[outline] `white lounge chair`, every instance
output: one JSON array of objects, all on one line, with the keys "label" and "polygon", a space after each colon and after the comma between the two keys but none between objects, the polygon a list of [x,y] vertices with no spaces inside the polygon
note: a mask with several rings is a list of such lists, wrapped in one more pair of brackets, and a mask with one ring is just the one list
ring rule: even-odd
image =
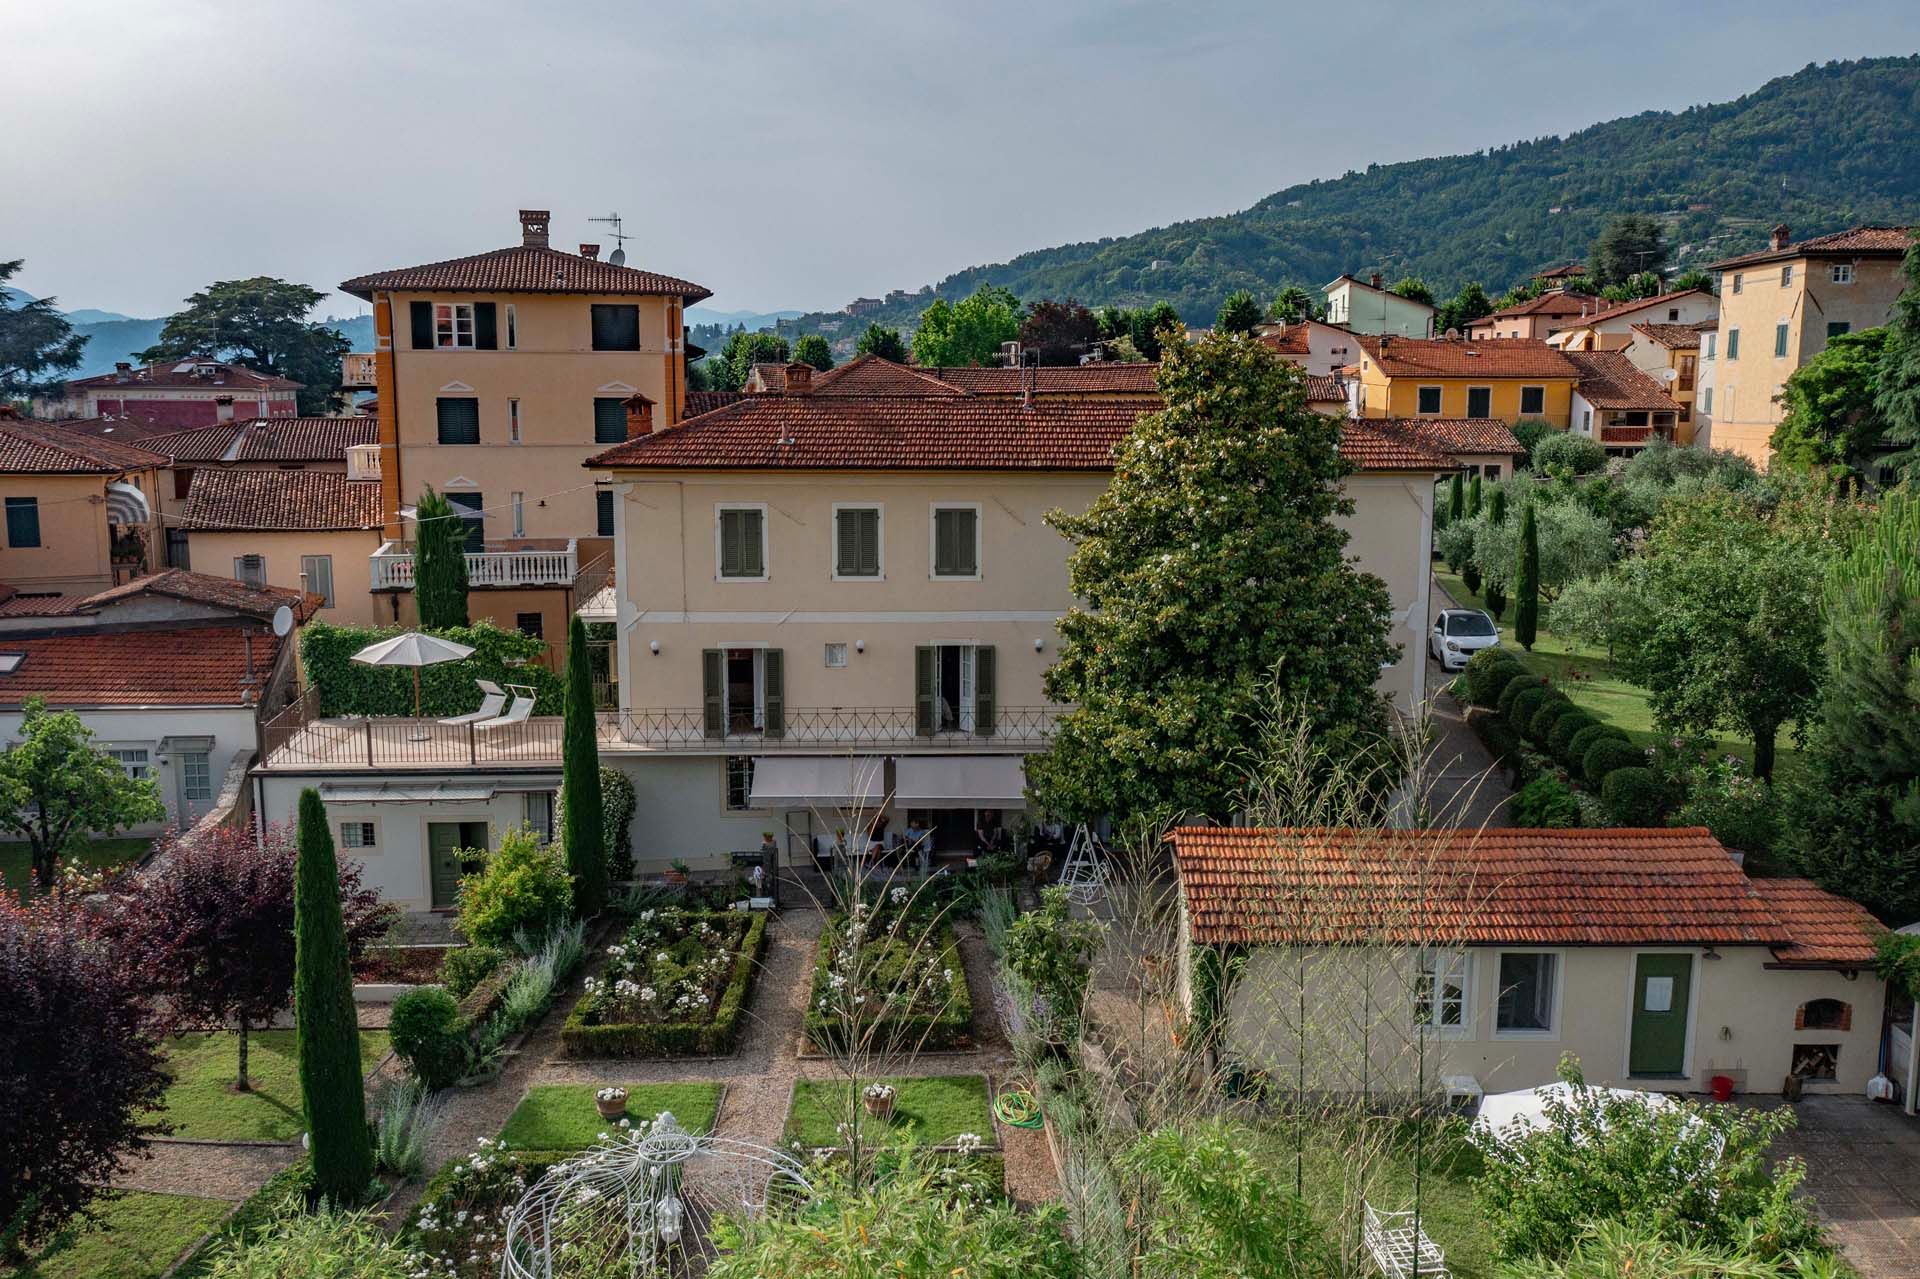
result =
[{"label": "white lounge chair", "polygon": [[506,695],[499,685],[487,680],[475,680],[483,694],[483,700],[476,711],[457,716],[443,718],[438,721],[442,725],[459,726],[492,719],[499,715],[506,703]]},{"label": "white lounge chair", "polygon": [[507,685],[514,695],[512,702],[505,713],[489,719],[475,722],[472,728],[485,731],[526,722],[531,715],[536,701],[535,690],[529,686]]},{"label": "white lounge chair", "polygon": [[1442,1250],[1425,1233],[1416,1215],[1410,1211],[1382,1213],[1366,1202],[1363,1240],[1381,1273],[1391,1279],[1451,1279]]}]

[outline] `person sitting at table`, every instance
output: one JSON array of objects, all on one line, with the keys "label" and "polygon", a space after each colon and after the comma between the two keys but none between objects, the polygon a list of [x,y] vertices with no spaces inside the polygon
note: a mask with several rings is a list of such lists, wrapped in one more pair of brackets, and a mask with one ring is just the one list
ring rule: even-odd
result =
[{"label": "person sitting at table", "polygon": [[929,833],[921,823],[917,815],[910,815],[904,838],[904,841],[910,850],[917,850],[920,845],[930,838]]},{"label": "person sitting at table", "polygon": [[1000,850],[1003,832],[998,819],[998,813],[994,810],[979,810],[975,827],[976,846],[977,852],[984,854]]}]

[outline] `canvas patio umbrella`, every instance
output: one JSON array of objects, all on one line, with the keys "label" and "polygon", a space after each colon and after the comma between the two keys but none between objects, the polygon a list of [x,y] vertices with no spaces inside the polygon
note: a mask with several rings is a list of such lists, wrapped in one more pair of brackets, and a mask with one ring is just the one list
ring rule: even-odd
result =
[{"label": "canvas patio umbrella", "polygon": [[419,718],[421,713],[420,668],[445,662],[461,660],[474,654],[475,648],[419,632],[408,632],[368,646],[353,655],[352,661],[373,666],[412,668],[415,699],[414,717]]}]

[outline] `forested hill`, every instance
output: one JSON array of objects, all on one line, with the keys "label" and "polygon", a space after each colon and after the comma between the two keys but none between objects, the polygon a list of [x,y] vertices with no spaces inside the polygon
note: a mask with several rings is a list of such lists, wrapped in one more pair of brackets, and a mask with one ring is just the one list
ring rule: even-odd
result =
[{"label": "forested hill", "polygon": [[1860,223],[1920,220],[1920,55],[1812,65],[1730,103],[1638,115],[1599,124],[1568,137],[1550,137],[1470,154],[1383,165],[1281,190],[1239,214],[1188,221],[1130,236],[1030,252],[1005,263],[960,271],[935,286],[941,296],[961,297],[982,283],[1004,284],[1024,299],[1073,297],[1092,305],[1172,301],[1190,322],[1209,322],[1225,294],[1247,287],[1264,302],[1289,281],[1316,288],[1343,271],[1422,276],[1442,296],[1475,279],[1495,294],[1543,267],[1582,258],[1608,216],[1626,211],[1654,213],[1667,222],[1677,267],[1763,246],[1768,227],[1785,221],[1797,238]]}]

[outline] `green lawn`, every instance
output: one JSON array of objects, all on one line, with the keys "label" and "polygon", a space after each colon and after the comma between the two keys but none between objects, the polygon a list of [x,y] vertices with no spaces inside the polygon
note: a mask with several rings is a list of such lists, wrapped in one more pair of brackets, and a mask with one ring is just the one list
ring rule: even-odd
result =
[{"label": "green lawn", "polygon": [[154,1279],[166,1272],[180,1253],[221,1222],[233,1206],[220,1200],[130,1191],[117,1199],[98,1206],[99,1224],[79,1226],[71,1240],[15,1274],[21,1279]]},{"label": "green lawn", "polygon": [[[1652,745],[1658,738],[1646,690],[1616,675],[1605,653],[1555,636],[1542,626],[1531,653],[1521,648],[1514,637],[1512,622],[1514,614],[1511,604],[1498,624],[1503,646],[1529,669],[1552,680],[1578,705],[1625,732],[1636,745]],[[1436,570],[1434,579],[1462,607],[1485,608],[1484,598],[1468,590],[1458,575]],[[1776,778],[1788,777],[1800,764],[1799,753],[1784,730],[1776,748]],[[1717,737],[1718,751],[1735,754],[1751,764],[1751,742],[1740,737]]]},{"label": "green lawn", "polygon": [[[231,1089],[237,1072],[237,1033],[224,1031],[180,1035],[170,1041],[168,1059],[174,1081],[163,1098],[163,1116],[175,1125],[172,1137],[212,1140],[295,1140],[304,1130],[295,1052],[295,1032],[291,1030],[253,1031],[249,1036],[249,1075],[254,1087],[243,1094]],[[369,1071],[388,1052],[389,1040],[386,1030],[362,1030],[359,1034],[363,1071]]]},{"label": "green lawn", "polygon": [[895,1112],[890,1125],[865,1114],[864,1106],[850,1100],[850,1085],[843,1081],[802,1081],[796,1086],[783,1140],[811,1147],[828,1147],[843,1144],[837,1128],[846,1121],[852,1106],[860,1111],[862,1137],[871,1144],[889,1133],[911,1132],[917,1141],[927,1146],[948,1143],[962,1133],[975,1133],[988,1145],[997,1144],[985,1078],[977,1075],[885,1079],[897,1090]]},{"label": "green lawn", "polygon": [[[70,859],[89,867],[110,867],[137,859],[146,853],[153,841],[150,837],[95,840],[90,843],[75,857]],[[17,890],[25,888],[32,883],[30,849],[25,842],[0,842],[0,883]]]},{"label": "green lawn", "polygon": [[[514,1150],[563,1151],[587,1149],[595,1144],[599,1134],[611,1131],[615,1122],[600,1118],[594,1101],[598,1085],[535,1085],[511,1115],[501,1133],[501,1140]],[[712,1129],[723,1090],[718,1083],[681,1083],[677,1084],[629,1084],[628,1117],[633,1120],[650,1119],[663,1111],[671,1111],[679,1125],[696,1134]]]}]

